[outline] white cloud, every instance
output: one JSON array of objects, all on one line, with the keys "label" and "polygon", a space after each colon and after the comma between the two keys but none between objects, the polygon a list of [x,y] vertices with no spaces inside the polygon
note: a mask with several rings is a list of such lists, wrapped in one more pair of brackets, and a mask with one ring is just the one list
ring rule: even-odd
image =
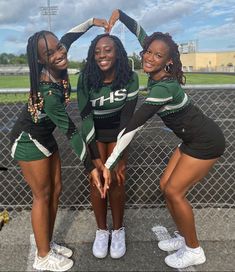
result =
[{"label": "white cloud", "polygon": [[224,38],[230,38],[235,39],[234,34],[233,30],[232,32],[231,30],[235,29],[235,23],[231,24],[225,24],[217,27],[211,26],[207,26],[203,29],[199,31],[198,36],[204,38],[210,37],[212,39],[218,39],[222,36]]},{"label": "white cloud", "polygon": [[18,23],[23,23],[27,22],[30,13],[39,13],[39,8],[37,3],[41,1],[39,1],[21,0],[1,0],[0,3],[0,11],[1,9],[0,18],[0,24],[12,24],[14,25]]},{"label": "white cloud", "polygon": [[191,1],[180,2],[168,1],[159,1],[159,4],[153,7],[147,8],[141,13],[143,13],[143,17],[140,22],[142,23],[144,27],[148,28],[154,31],[161,26],[167,26],[173,22],[174,21],[178,20],[187,14],[190,14],[192,9]]},{"label": "white cloud", "polygon": [[19,31],[22,32],[25,28],[23,26],[19,25],[14,26],[11,24],[1,24],[0,27],[0,31],[2,29],[6,29],[15,31]]},{"label": "white cloud", "polygon": [[[183,0],[179,1],[169,0],[118,0],[114,1],[106,0],[50,0],[51,6],[57,6],[58,10],[57,15],[51,17],[51,24],[53,32],[60,37],[68,30],[72,27],[92,17],[104,18],[108,19],[113,9],[119,8],[138,21],[145,29],[149,34],[154,31],[169,32],[178,42],[196,39],[200,39],[200,43],[206,47],[213,46],[210,48],[220,50],[219,46],[225,48],[234,44],[235,9],[234,0]],[[47,0],[0,0],[0,40],[1,44],[0,53],[12,50],[19,50],[23,45],[26,46],[27,38],[35,32],[42,29],[48,29],[48,17],[41,14],[40,7],[47,5]],[[81,57],[85,57],[86,52],[91,40],[98,32],[97,28],[88,31],[71,49],[70,55],[77,58],[78,52]],[[128,46],[127,51],[132,52],[139,48],[138,43],[133,35],[126,30],[125,33]],[[121,36],[121,27],[117,26],[114,30],[115,35]],[[12,36],[15,36],[15,43],[14,47],[9,45],[12,41]],[[216,39],[222,41],[215,44],[211,43]]]}]

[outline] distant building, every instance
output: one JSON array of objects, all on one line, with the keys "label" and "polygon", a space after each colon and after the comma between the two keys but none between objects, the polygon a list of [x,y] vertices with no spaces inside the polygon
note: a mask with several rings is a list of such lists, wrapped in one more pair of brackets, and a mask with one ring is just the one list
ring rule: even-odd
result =
[{"label": "distant building", "polygon": [[186,72],[235,72],[235,51],[208,52],[198,52],[198,40],[191,40],[186,42],[178,44],[181,60],[183,66],[183,70]]},{"label": "distant building", "polygon": [[198,71],[207,72],[235,72],[235,51],[227,51],[225,52],[189,52],[187,53],[181,52],[181,56],[180,56],[183,68],[183,71],[188,72]]}]

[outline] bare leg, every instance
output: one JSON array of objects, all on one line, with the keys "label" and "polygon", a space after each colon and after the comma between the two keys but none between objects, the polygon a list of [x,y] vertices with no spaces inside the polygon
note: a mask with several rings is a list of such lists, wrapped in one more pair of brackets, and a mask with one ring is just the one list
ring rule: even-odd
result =
[{"label": "bare leg", "polygon": [[[90,185],[90,194],[92,206],[95,216],[98,228],[101,229],[106,230],[107,228],[107,196],[105,199],[101,199],[100,194],[100,193],[96,187],[91,184]],[[107,144],[105,143],[97,142],[97,146],[103,163],[106,161],[107,157]]]},{"label": "bare leg", "polygon": [[19,164],[22,170],[25,179],[32,191],[33,197],[33,202],[31,215],[32,225],[34,233],[38,251],[38,255],[42,257],[46,256],[50,249],[49,243],[50,241],[49,235],[50,231],[49,223],[50,225],[50,211],[49,207],[50,203],[51,183],[50,165],[50,157],[41,160],[33,161],[25,162],[27,161],[19,161]]},{"label": "bare leg", "polygon": [[50,226],[49,233],[49,240],[51,241],[52,239],[55,221],[58,208],[59,200],[59,196],[60,198],[62,188],[61,177],[61,163],[59,155],[59,154],[58,150],[57,152],[53,154],[50,162],[51,164],[51,168],[50,166],[51,172],[51,178],[52,182],[51,187],[50,208],[50,223],[49,228]]},{"label": "bare leg", "polygon": [[[167,183],[169,179],[181,156],[181,153],[178,147],[177,147],[175,151],[173,153],[168,163],[166,168],[163,173],[160,180],[160,188],[163,194],[164,194]],[[172,206],[171,208],[171,203],[166,199],[165,199],[167,206],[168,209],[174,221],[175,221],[173,210]],[[181,231],[178,228],[179,232]]]},{"label": "bare leg", "polygon": [[[115,171],[113,171],[112,176],[112,181],[109,192],[109,197],[112,214],[113,224],[113,229],[116,230],[120,229],[123,225],[123,221],[125,204],[125,184],[123,183],[119,185],[118,185],[116,177]],[[108,157],[112,153],[114,146],[115,148],[116,143],[109,143],[108,146]],[[118,163],[117,168],[121,166],[126,164],[126,158],[124,158]],[[125,171],[123,168],[124,173]],[[125,177],[125,172],[124,174]]]},{"label": "bare leg", "polygon": [[199,244],[196,233],[195,222],[192,208],[190,204],[186,198],[186,194],[191,187],[200,180],[207,175],[207,174],[216,161],[218,159],[206,160],[202,160],[194,158],[182,153],[180,158],[167,182],[165,189],[165,197],[169,203],[172,209],[173,217],[178,228],[184,237],[187,245],[190,247],[194,248],[199,246]]}]

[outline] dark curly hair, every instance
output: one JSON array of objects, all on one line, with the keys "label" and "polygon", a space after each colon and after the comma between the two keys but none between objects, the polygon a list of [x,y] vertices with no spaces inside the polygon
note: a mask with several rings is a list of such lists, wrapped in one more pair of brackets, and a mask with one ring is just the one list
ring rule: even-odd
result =
[{"label": "dark curly hair", "polygon": [[141,57],[147,50],[151,43],[155,40],[160,40],[166,43],[166,44],[169,48],[169,58],[171,58],[173,62],[174,63],[169,65],[169,72],[172,77],[176,79],[181,84],[185,84],[186,80],[185,76],[183,74],[182,68],[182,64],[180,58],[180,54],[178,49],[178,45],[174,42],[170,34],[169,33],[155,32],[153,34],[147,37],[146,38],[144,42],[143,51],[140,52]]},{"label": "dark curly hair", "polygon": [[115,70],[115,74],[114,79],[112,83],[112,90],[122,88],[128,83],[133,73],[130,66],[128,62],[128,57],[123,45],[119,38],[113,35],[106,33],[97,36],[91,43],[89,48],[85,66],[83,70],[85,82],[90,90],[91,89],[97,90],[102,87],[104,79],[104,75],[97,64],[95,60],[95,48],[98,41],[103,37],[107,37],[113,40],[116,52]]}]

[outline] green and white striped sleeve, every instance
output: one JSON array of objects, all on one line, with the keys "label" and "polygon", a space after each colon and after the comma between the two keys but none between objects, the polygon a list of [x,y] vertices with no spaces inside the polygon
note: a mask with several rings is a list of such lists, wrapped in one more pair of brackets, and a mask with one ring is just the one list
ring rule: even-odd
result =
[{"label": "green and white striped sleeve", "polygon": [[87,171],[90,172],[95,168],[91,160],[87,151],[86,144],[83,140],[81,135],[80,134],[77,130],[75,125],[71,119],[66,112],[64,104],[61,101],[59,96],[52,92],[52,94],[45,95],[44,98],[44,110],[47,115],[50,119],[59,129],[62,133],[66,135],[71,145],[75,152],[83,163]]},{"label": "green and white striped sleeve", "polygon": [[75,41],[90,29],[93,25],[93,18],[91,18],[81,24],[78,25],[69,30],[66,34],[64,34],[60,40],[60,42],[64,44],[67,50],[68,51],[72,43]]},{"label": "green and white striped sleeve", "polygon": [[147,38],[147,35],[145,31],[134,19],[130,17],[126,14],[123,11],[119,10],[119,19],[138,39],[138,40],[143,48],[145,39]]}]

